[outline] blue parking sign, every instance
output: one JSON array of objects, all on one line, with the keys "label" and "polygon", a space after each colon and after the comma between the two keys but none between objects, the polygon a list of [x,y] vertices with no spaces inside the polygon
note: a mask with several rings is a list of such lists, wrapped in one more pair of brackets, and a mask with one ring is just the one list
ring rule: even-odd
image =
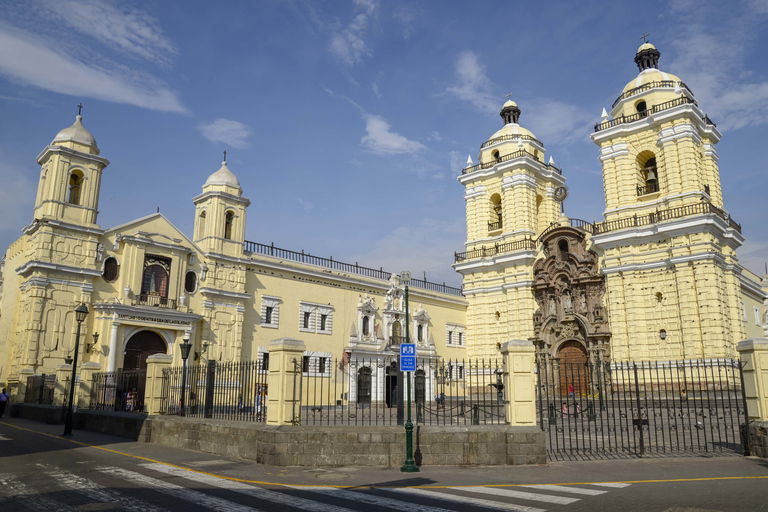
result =
[{"label": "blue parking sign", "polygon": [[415,344],[411,343],[400,344],[400,371],[416,371],[416,349]]}]

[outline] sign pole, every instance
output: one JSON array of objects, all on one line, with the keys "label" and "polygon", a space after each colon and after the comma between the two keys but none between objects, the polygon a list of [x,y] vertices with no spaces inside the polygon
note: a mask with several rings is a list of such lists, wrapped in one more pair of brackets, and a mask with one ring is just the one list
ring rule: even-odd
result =
[{"label": "sign pole", "polygon": [[[405,424],[406,440],[406,459],[404,464],[401,468],[401,472],[420,472],[419,467],[415,465],[413,454],[413,425],[411,419],[411,377],[410,370],[407,374],[407,420]],[[413,358],[415,363],[415,347],[410,347],[409,332],[409,318],[408,287],[406,284],[405,289],[406,328],[406,343],[412,351]],[[415,371],[415,364],[413,366]]]}]

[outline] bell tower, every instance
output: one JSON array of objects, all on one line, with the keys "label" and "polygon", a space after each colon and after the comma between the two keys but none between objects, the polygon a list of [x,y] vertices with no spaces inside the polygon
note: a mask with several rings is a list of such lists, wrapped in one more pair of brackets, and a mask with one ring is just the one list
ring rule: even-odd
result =
[{"label": "bell tower", "polygon": [[210,175],[203,187],[203,193],[193,198],[196,208],[196,214],[194,232],[194,241],[204,252],[236,257],[242,256],[244,240],[246,213],[246,208],[250,205],[250,201],[242,196],[242,189],[236,176],[229,169],[225,159],[220,169],[214,173]]},{"label": "bell tower", "polygon": [[639,47],[634,60],[640,73],[625,86],[609,113],[603,110],[602,122],[596,124],[592,139],[600,148],[606,207],[605,221],[594,225],[593,245],[602,255],[602,272],[606,277],[607,303],[612,325],[626,327],[613,331],[612,348],[615,359],[679,359],[735,356],[734,345],[744,337],[744,326],[740,314],[740,270],[735,251],[744,241],[740,226],[732,220],[724,208],[715,146],[722,136],[716,126],[700,108],[692,91],[678,76],[658,70],[660,52],[647,41]]},{"label": "bell tower", "polygon": [[536,236],[558,220],[561,212],[555,193],[566,181],[552,160],[546,164],[544,146],[532,133],[519,124],[521,109],[510,99],[503,106],[500,113],[504,126],[481,145],[478,164],[473,165],[471,157],[458,180],[465,188],[467,239],[464,252],[456,253],[454,268],[463,275],[463,291],[470,303],[467,315],[467,345],[472,357],[494,357],[498,355],[497,346],[512,339],[527,339],[533,336],[535,303],[532,289],[533,263],[537,255]]},{"label": "bell tower", "polygon": [[82,125],[82,116],[78,115],[73,125],[60,131],[49,145],[38,155],[37,162],[41,167],[41,171],[34,213],[35,219],[53,219],[77,225],[97,227],[97,220],[100,184],[103,170],[110,162],[99,155],[100,151],[93,136]]}]

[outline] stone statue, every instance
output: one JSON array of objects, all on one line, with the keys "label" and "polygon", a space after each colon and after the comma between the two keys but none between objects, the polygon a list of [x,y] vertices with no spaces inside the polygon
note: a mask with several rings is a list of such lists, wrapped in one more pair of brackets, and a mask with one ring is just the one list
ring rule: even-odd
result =
[{"label": "stone statue", "polygon": [[580,296],[580,312],[585,312],[587,308],[586,294],[582,293]]},{"label": "stone statue", "polygon": [[570,293],[566,292],[563,296],[564,311],[567,313],[571,313],[573,312],[572,307],[572,301]]}]

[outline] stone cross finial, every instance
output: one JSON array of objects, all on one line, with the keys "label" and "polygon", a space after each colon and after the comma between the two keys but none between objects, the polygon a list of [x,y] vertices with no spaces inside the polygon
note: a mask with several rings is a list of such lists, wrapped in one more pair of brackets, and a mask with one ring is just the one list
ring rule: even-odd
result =
[{"label": "stone cross finial", "polygon": [[224,157],[224,162],[226,162],[226,158],[227,152],[226,149],[223,153]]},{"label": "stone cross finial", "polygon": [[643,35],[639,38],[642,38],[644,41],[644,43],[647,43],[647,37],[650,35],[647,33],[643,33]]},{"label": "stone cross finial", "polygon": [[78,115],[81,115],[81,111],[83,106],[81,102],[80,103],[77,107],[78,107]]},{"label": "stone cross finial", "polygon": [[505,96],[509,99],[511,99],[511,97],[513,93],[510,92]]}]

